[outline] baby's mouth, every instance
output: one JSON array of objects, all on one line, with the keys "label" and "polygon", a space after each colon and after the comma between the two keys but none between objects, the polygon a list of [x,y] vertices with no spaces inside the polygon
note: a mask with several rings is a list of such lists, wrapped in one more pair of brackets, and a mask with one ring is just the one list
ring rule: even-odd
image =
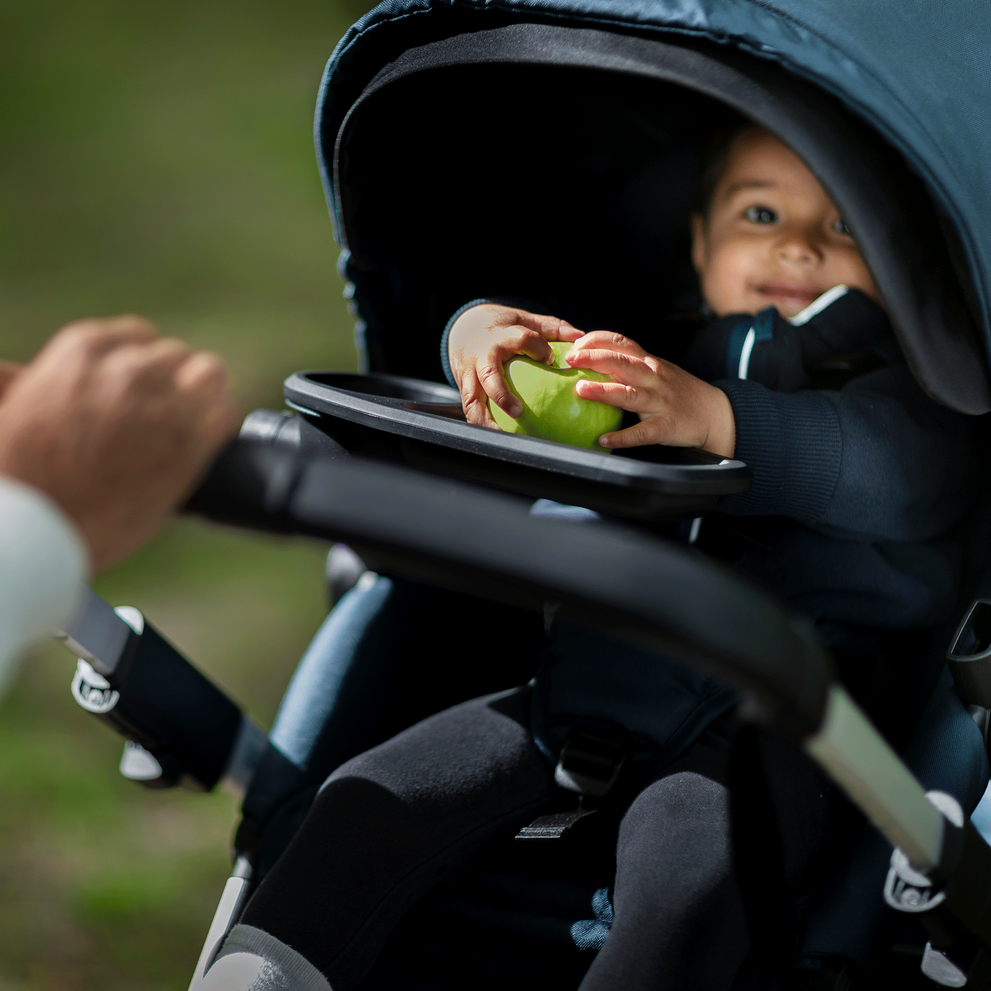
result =
[{"label": "baby's mouth", "polygon": [[758,293],[774,301],[783,303],[791,307],[804,308],[816,300],[824,290],[797,283],[766,283],[754,287]]}]

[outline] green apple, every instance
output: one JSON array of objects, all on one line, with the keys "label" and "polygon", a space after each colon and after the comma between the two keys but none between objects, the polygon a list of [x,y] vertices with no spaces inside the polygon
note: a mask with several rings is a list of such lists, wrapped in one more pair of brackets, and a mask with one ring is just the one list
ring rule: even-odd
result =
[{"label": "green apple", "polygon": [[575,391],[575,385],[581,379],[612,381],[612,376],[584,369],[573,369],[565,363],[564,356],[573,346],[566,342],[550,342],[555,364],[547,365],[520,354],[511,358],[503,366],[504,376],[511,391],[523,403],[524,413],[515,420],[490,401],[489,408],[498,426],[505,431],[595,449],[601,452],[612,452],[598,445],[598,439],[602,434],[619,429],[623,411],[607,404],[580,398]]}]

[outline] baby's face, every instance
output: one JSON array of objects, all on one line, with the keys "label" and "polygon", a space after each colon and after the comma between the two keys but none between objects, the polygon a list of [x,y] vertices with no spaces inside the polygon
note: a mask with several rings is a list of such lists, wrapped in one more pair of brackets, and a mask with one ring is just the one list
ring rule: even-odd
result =
[{"label": "baby's face", "polygon": [[718,317],[735,312],[753,313],[772,305],[785,317],[793,317],[835,284],[846,284],[880,301],[872,278],[839,213],[809,169],[792,151],[763,129],[755,127],[740,134],[730,147],[726,167],[712,195],[708,217],[693,216],[693,262],[700,278],[703,297]]}]

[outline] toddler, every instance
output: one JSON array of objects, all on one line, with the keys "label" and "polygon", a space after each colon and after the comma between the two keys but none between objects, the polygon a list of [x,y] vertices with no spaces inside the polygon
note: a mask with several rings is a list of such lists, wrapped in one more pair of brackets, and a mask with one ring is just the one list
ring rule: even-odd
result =
[{"label": "toddler", "polygon": [[[611,374],[613,382],[579,381],[578,394],[635,413],[639,421],[599,439],[609,449],[658,444],[694,447],[747,462],[754,475],[750,492],[725,498],[702,525],[699,541],[770,587],[813,621],[855,684],[857,671],[874,670],[882,631],[911,629],[937,620],[955,597],[959,548],[944,536],[968,506],[968,422],[925,398],[905,366],[854,238],[822,187],[801,161],[768,132],[747,124],[731,134],[711,163],[700,209],[692,218],[693,258],[709,317],[678,365],[655,356],[624,336],[600,330],[584,334],[562,319],[495,302],[475,301],[453,316],[442,349],[470,422],[491,427],[490,400],[514,417],[522,411],[502,377],[502,362],[519,353],[550,363],[549,341],[570,341],[569,365]],[[297,837],[257,890],[206,979],[204,988],[354,989],[374,964],[391,930],[410,907],[560,801],[551,769],[575,721],[621,725],[630,732],[637,754],[625,788],[629,803],[619,827],[609,933],[581,984],[582,991],[678,988],[729,989],[748,952],[752,937],[730,851],[728,689],[650,653],[552,623],[534,686],[466,703],[427,719],[339,768],[326,782]],[[807,760],[767,742],[762,751],[781,835],[782,869],[790,891],[802,890],[843,814],[830,789]]]}]

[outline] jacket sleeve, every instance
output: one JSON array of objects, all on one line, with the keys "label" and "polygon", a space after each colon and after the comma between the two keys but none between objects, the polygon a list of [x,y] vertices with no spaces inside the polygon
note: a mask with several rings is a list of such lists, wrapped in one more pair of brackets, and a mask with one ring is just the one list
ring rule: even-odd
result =
[{"label": "jacket sleeve", "polygon": [[75,608],[80,582],[86,578],[89,567],[88,551],[75,525],[57,505],[39,491],[8,477],[0,476],[0,695],[16,671],[16,662],[21,652],[37,640],[53,632],[57,624],[70,616]]},{"label": "jacket sleeve", "polygon": [[858,377],[838,391],[775,392],[751,380],[723,380],[713,383],[727,393],[734,411],[737,433],[736,456],[754,472],[751,491],[721,499],[718,510],[733,515],[776,515],[790,517],[823,533],[868,540],[912,541],[929,539],[946,531],[967,511],[976,483],[970,420],[941,406],[925,396],[906,366],[898,363]]}]

